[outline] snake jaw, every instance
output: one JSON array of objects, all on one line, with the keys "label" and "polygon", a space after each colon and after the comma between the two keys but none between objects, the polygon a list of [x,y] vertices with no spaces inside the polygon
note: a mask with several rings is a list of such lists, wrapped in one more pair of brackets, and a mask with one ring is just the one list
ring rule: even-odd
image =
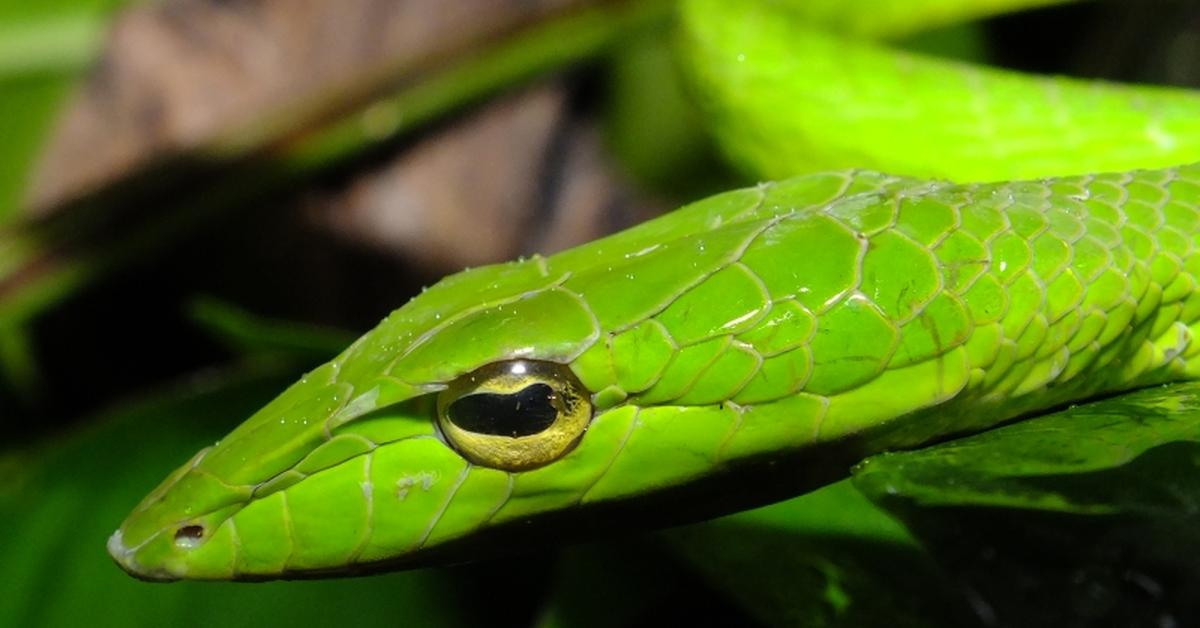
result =
[{"label": "snake jaw", "polygon": [[154,545],[163,535],[165,531],[160,531],[144,541],[131,545],[127,545],[124,525],[113,532],[106,544],[109,555],[120,568],[128,574],[140,580],[151,582],[170,582],[179,580],[186,577],[186,572],[178,573],[166,567],[165,563],[156,565],[143,562],[138,559],[144,548]]},{"label": "snake jaw", "polygon": [[137,557],[140,550],[145,544],[126,546],[122,529],[116,529],[107,541],[107,549],[110,556],[121,569],[131,576],[147,582],[170,582],[177,581],[183,578],[185,574],[178,574],[162,568],[152,568],[139,562]]},{"label": "snake jaw", "polygon": [[109,554],[118,565],[127,573],[136,577],[141,577],[143,571],[137,563],[134,556],[137,548],[125,546],[122,529],[116,529],[109,538],[106,545]]}]

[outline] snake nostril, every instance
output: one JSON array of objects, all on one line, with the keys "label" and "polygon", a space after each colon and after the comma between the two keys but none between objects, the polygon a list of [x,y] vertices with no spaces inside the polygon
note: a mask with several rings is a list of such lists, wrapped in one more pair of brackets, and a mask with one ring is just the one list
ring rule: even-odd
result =
[{"label": "snake nostril", "polygon": [[198,546],[204,535],[204,530],[203,526],[193,524],[180,527],[175,533],[174,540],[177,547],[188,549]]}]

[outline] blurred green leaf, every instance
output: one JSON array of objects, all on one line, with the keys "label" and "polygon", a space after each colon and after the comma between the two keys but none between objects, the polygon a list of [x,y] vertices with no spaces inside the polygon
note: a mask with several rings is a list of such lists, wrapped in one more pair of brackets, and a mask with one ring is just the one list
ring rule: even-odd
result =
[{"label": "blurred green leaf", "polygon": [[233,351],[246,356],[270,358],[280,356],[316,362],[329,359],[345,348],[356,339],[357,335],[349,331],[309,324],[260,317],[244,310],[235,305],[215,298],[201,296],[190,302],[189,313],[195,321]]},{"label": "blurred green leaf", "polygon": [[920,32],[908,39],[898,42],[898,46],[911,52],[956,59],[963,61],[982,64],[990,61],[985,26],[978,22],[968,22]]},{"label": "blurred green leaf", "polygon": [[75,73],[69,72],[39,70],[30,74],[19,74],[8,72],[0,76],[0,136],[5,138],[0,154],[0,222],[6,221],[16,212],[24,192],[31,169],[42,141],[48,130],[61,99],[67,92]]},{"label": "blurred green leaf", "polygon": [[33,19],[17,19],[0,21],[0,79],[43,72],[61,72],[72,73],[86,66],[97,52],[106,22],[103,17],[90,11],[54,15]]},{"label": "blurred green leaf", "polygon": [[739,179],[724,166],[706,129],[693,97],[685,88],[683,77],[674,57],[668,30],[648,28],[628,38],[627,43],[614,51],[609,66],[609,81],[605,119],[608,144],[623,167],[639,184],[653,191],[687,201],[737,186]]},{"label": "blurred green leaf", "polygon": [[30,338],[23,327],[0,326],[0,383],[8,383],[13,391],[24,396],[25,402],[31,397],[39,385],[35,352],[30,344]]}]

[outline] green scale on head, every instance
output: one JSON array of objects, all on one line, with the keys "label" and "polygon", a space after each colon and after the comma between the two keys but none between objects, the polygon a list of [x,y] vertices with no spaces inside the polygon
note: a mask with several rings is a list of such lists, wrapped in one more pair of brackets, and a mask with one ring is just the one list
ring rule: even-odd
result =
[{"label": "green scale on head", "polygon": [[[145,578],[263,578],[350,572],[378,565],[415,566],[432,559],[468,559],[473,537],[585,507],[601,507],[690,485],[699,491],[727,470],[780,460],[817,465],[823,448],[848,446],[858,455],[981,428],[1030,412],[1110,391],[1197,376],[1200,343],[1192,342],[1200,315],[1200,257],[1193,234],[1200,232],[1200,165],[1174,169],[1013,183],[956,185],[899,178],[863,171],[812,175],[718,195],[620,234],[557,255],[476,269],[448,278],[412,300],[328,364],[313,371],[219,443],[198,455],[143,501],[109,542],[121,566]],[[710,494],[698,509],[715,514],[726,506]]]}]

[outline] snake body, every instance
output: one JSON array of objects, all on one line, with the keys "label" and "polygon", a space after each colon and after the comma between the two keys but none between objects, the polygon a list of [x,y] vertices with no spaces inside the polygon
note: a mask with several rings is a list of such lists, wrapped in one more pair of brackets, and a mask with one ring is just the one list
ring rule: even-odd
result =
[{"label": "snake body", "polygon": [[[623,233],[554,256],[474,269],[446,279],[401,308],[330,363],[315,370],[214,447],[184,466],[138,508],[109,545],[125,568],[149,578],[219,578],[300,575],[418,557],[464,535],[584,505],[625,500],[705,480],[726,468],[764,459],[798,459],[829,446],[850,443],[862,454],[985,427],[1035,410],[1114,391],[1194,376],[1199,372],[1200,254],[1191,235],[1200,232],[1200,164],[1172,169],[1006,183],[962,185],[934,183],[862,171],[810,175],[715,196]],[[510,472],[471,463],[446,442],[431,419],[429,397],[476,368],[515,357],[566,365],[591,394],[595,415],[574,448],[550,465]]]},{"label": "snake body", "polygon": [[[445,279],[410,301],[330,362],[314,370],[214,446],[199,453],[142,501],[109,541],[109,551],[126,571],[146,579],[253,579],[325,575],[472,557],[498,531],[541,527],[567,513],[587,513],[669,495],[698,514],[712,514],[746,503],[747,487],[847,473],[846,460],[975,430],[1074,401],[1200,374],[1200,247],[1200,165],[986,183],[950,183],[938,177],[1006,179],[1001,168],[1023,153],[992,154],[993,170],[953,152],[942,161],[970,168],[927,179],[851,169],[816,173],[720,194],[624,232],[559,254],[473,269]],[[803,123],[771,121],[782,108],[761,79],[794,80],[759,47],[744,61],[735,49],[703,67],[739,69],[723,82],[748,91],[708,89],[729,152],[749,167],[794,172],[813,154],[837,162],[852,153],[796,150],[792,143],[808,139]],[[1113,135],[1126,156],[1183,146],[1198,115],[1117,116],[1153,93],[1119,91],[1099,133]],[[902,154],[897,169],[921,171],[914,139],[928,128],[958,129],[953,121],[916,128],[912,119],[873,126],[866,144]],[[1154,111],[1200,110],[1196,96],[1163,92]],[[744,4],[685,1],[685,23],[709,12]],[[759,46],[780,46],[787,29],[763,20]],[[704,39],[704,23],[690,27],[703,57],[728,36]],[[735,107],[755,94],[768,103],[757,112]],[[998,122],[989,128],[1015,138],[1023,126]],[[734,32],[759,15],[718,24]],[[1164,163],[1184,162],[1181,152],[1165,152]],[[1073,143],[1056,160],[1072,166]],[[863,110],[842,107],[849,118],[863,121]],[[804,91],[784,84],[774,95]],[[974,139],[953,143],[972,153]],[[846,456],[831,467],[831,450]]]},{"label": "snake body", "polygon": [[[815,170],[867,167],[909,175],[965,181],[1006,180],[1172,166],[1198,160],[1200,151],[1200,93],[1190,89],[1149,85],[1134,85],[1070,77],[1036,76],[900,50],[847,32],[893,35],[915,20],[994,10],[1004,5],[1039,4],[1030,0],[860,0],[845,2],[686,0],[683,4],[685,63],[711,117],[710,126],[730,160],[755,178],[776,179]],[[856,21],[836,21],[826,14],[834,12]]]}]

